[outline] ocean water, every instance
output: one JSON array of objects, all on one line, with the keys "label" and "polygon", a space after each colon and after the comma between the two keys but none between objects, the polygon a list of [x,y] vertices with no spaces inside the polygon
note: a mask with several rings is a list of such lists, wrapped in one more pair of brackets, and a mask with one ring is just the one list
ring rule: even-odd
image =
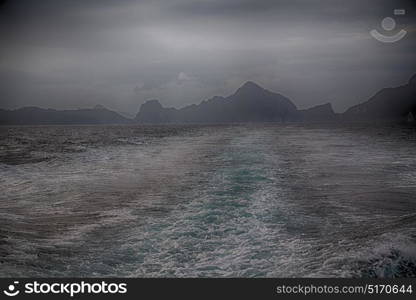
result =
[{"label": "ocean water", "polygon": [[416,127],[395,125],[343,125],[245,124],[247,125],[185,126],[68,126],[0,127],[0,277],[54,276],[191,277],[416,277]]}]

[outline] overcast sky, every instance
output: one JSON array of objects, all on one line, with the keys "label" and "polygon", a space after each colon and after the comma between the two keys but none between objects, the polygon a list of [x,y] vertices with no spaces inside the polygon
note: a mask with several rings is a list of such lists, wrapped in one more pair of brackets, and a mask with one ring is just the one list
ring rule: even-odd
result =
[{"label": "overcast sky", "polygon": [[[57,108],[83,108],[101,104],[118,111],[134,114],[146,99],[158,98],[163,105],[178,107],[199,102],[215,95],[228,96],[249,79],[267,88],[287,96],[301,109],[330,101],[339,112],[354,104],[364,101],[381,88],[403,84],[416,72],[416,1],[380,0],[207,0],[147,0],[143,1],[123,0],[40,0],[34,1],[2,0],[0,6],[0,108],[17,108],[23,106],[35,106]],[[378,29],[382,34],[391,35],[402,29],[408,31],[407,36],[399,42],[386,44],[377,41],[368,34],[371,29]],[[381,28],[380,20],[389,16],[394,17],[397,23],[395,31],[387,32]],[[406,8],[406,16],[393,16],[394,8]]]}]

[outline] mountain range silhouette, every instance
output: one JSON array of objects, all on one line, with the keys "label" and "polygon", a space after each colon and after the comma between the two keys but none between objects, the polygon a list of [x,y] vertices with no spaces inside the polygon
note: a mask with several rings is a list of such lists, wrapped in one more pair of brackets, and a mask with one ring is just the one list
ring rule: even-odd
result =
[{"label": "mountain range silhouette", "polygon": [[118,124],[129,123],[152,124],[187,123],[231,123],[254,122],[329,122],[344,121],[349,122],[360,121],[398,121],[413,120],[416,115],[416,73],[405,85],[393,88],[383,88],[368,100],[352,107],[340,114],[335,113],[330,102],[303,110],[298,109],[292,101],[283,95],[265,89],[251,81],[246,82],[233,94],[227,97],[216,96],[210,99],[203,101],[199,105],[194,104],[179,109],[163,107],[157,99],[149,100],[142,104],[135,118],[129,119],[116,112],[99,105],[91,109],[63,110],[45,109],[34,107],[25,107],[14,110],[8,110],[0,109],[0,125],[59,124]]}]

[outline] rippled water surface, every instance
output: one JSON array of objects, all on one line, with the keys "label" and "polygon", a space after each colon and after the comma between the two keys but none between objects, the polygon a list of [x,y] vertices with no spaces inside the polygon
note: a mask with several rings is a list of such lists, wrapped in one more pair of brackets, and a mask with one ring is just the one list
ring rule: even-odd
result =
[{"label": "rippled water surface", "polygon": [[0,276],[56,276],[207,277],[218,276],[241,277],[369,277],[416,276],[416,131],[414,127],[398,126],[338,125],[332,128],[322,125],[221,125],[215,126],[78,126],[0,127]]}]

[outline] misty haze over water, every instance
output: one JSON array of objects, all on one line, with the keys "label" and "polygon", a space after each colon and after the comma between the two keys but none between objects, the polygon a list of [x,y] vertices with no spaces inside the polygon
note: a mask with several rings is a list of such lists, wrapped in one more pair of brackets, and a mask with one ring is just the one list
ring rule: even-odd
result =
[{"label": "misty haze over water", "polygon": [[[293,100],[301,110],[331,101],[335,111],[340,113],[352,106],[366,100],[382,88],[399,85],[405,82],[416,72],[415,50],[416,46],[416,6],[414,0],[298,0],[294,1],[278,0],[211,0],[207,1],[185,0],[126,0],[122,1],[102,0],[77,1],[59,0],[30,1],[26,0],[2,0],[0,6],[0,109],[14,109],[26,106],[59,109],[91,108],[98,104],[134,116],[142,103],[150,99],[159,99],[164,107],[178,108],[198,103],[215,95],[227,97],[247,81],[253,81],[263,87],[280,93]],[[389,36],[406,29],[407,35],[399,43],[387,44],[375,40],[369,33],[375,29]],[[383,30],[381,22],[386,17],[394,17],[397,27],[391,33]],[[406,10],[404,15],[395,16],[393,11],[398,8]]]},{"label": "misty haze over water", "polygon": [[0,0],[0,260],[0,277],[385,277],[416,277],[416,6],[414,0],[291,0],[140,0],[82,0]]}]

